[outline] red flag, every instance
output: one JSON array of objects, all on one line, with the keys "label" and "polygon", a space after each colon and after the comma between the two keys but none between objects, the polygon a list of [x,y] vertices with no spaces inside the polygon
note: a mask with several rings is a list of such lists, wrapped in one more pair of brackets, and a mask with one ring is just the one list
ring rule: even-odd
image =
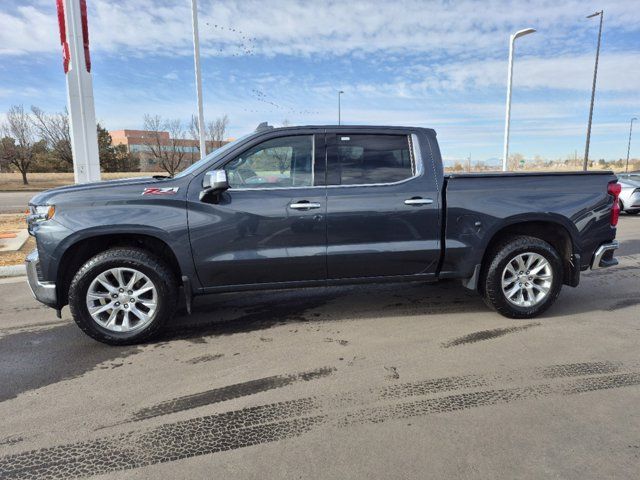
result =
[{"label": "red flag", "polygon": [[84,53],[85,61],[87,72],[91,72],[91,62],[89,48],[89,37],[88,26],[87,9],[86,0],[80,0],[81,19]]},{"label": "red flag", "polygon": [[60,41],[62,46],[63,64],[64,72],[68,74],[69,68],[70,57],[69,46],[66,37],[66,29],[64,15],[64,9],[63,0],[56,0],[58,19],[60,34]]}]

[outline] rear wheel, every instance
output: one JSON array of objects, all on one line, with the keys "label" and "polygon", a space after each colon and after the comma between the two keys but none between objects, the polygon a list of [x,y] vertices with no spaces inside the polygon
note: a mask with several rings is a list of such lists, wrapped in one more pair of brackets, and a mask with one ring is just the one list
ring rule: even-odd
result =
[{"label": "rear wheel", "polygon": [[113,345],[120,345],[137,343],[149,338],[158,332],[163,324],[174,314],[177,297],[177,285],[172,271],[158,258],[143,250],[132,248],[114,248],[101,253],[92,258],[83,265],[73,278],[69,292],[69,305],[73,318],[83,331],[93,338],[101,342]]},{"label": "rear wheel", "polygon": [[511,318],[529,318],[539,315],[553,304],[560,292],[563,281],[563,271],[562,262],[556,250],[548,243],[538,238],[526,236],[516,236],[506,240],[494,249],[485,272],[483,290],[485,302],[501,314]]}]

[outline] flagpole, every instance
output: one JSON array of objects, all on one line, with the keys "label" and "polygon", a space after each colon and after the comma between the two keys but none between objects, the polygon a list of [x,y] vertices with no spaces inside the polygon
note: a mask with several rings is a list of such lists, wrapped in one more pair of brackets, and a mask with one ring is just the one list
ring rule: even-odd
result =
[{"label": "flagpole", "polygon": [[89,38],[86,0],[57,0],[58,17],[60,30],[60,39],[63,51],[63,65],[66,77],[68,99],[69,123],[75,182],[82,183],[100,181],[100,167],[92,79],[90,71],[91,67],[89,49]]},{"label": "flagpole", "polygon": [[206,140],[204,120],[203,110],[202,91],[201,69],[200,64],[200,49],[199,40],[198,17],[198,13],[197,0],[191,0],[192,6],[192,21],[193,33],[194,55],[194,63],[196,84],[198,113],[199,145],[201,158],[206,157]]}]

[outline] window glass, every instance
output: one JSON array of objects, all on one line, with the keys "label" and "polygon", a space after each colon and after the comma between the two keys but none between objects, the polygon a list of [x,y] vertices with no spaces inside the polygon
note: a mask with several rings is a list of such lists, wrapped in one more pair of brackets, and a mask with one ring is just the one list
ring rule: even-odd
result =
[{"label": "window glass", "polygon": [[301,187],[313,185],[313,135],[308,135],[275,138],[264,142],[246,151],[225,166],[230,188],[252,188]]},{"label": "window glass", "polygon": [[414,173],[407,135],[337,135],[337,145],[336,149],[337,163],[336,167],[340,170],[340,179],[339,184],[346,185],[353,185],[391,183],[410,178]]}]

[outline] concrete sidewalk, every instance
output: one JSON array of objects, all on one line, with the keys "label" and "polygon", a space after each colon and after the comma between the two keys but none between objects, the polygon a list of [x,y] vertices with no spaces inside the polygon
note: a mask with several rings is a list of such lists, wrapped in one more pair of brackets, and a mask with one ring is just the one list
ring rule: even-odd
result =
[{"label": "concrete sidewalk", "polygon": [[26,268],[24,264],[17,264],[19,265],[0,266],[0,278],[14,277],[19,276],[26,276]]},{"label": "concrete sidewalk", "polygon": [[0,252],[14,252],[20,250],[29,237],[27,229],[22,229],[18,230],[14,230],[0,231]]}]

